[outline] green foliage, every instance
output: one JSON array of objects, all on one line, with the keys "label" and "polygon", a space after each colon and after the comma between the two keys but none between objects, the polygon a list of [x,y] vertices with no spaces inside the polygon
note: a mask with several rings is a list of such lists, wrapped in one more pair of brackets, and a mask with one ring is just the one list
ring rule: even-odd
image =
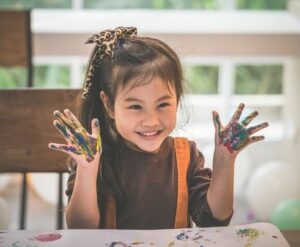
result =
[{"label": "green foliage", "polygon": [[20,9],[39,8],[71,8],[71,0],[62,0],[64,1],[58,0],[0,0],[0,9]]},{"label": "green foliage", "polygon": [[235,93],[238,94],[282,94],[283,69],[283,65],[239,65],[236,67],[235,84]]},{"label": "green foliage", "polygon": [[26,84],[27,77],[26,79],[26,70],[27,69],[18,67],[14,68],[8,68],[0,67],[0,88],[6,88],[8,89],[20,87],[24,87],[28,86]]},{"label": "green foliage", "polygon": [[238,9],[243,9],[262,10],[283,10],[287,9],[287,1],[289,0],[236,0],[237,8]]},{"label": "green foliage", "polygon": [[[219,0],[83,0],[83,8],[124,9],[136,8],[147,9],[210,9],[208,10],[221,9],[225,3]],[[17,9],[40,8],[71,8],[72,4],[72,0],[0,0],[0,9]],[[287,8],[287,0],[236,0],[237,9],[270,10],[283,10]]]},{"label": "green foliage", "polygon": [[220,1],[214,0],[191,0],[187,1],[183,0],[113,0],[115,1],[107,0],[101,0],[103,1],[95,0],[84,0],[84,8],[110,8],[114,9],[129,8],[154,9],[220,9]]},{"label": "green foliage", "polygon": [[36,66],[34,72],[34,87],[51,88],[65,88],[70,86],[70,68],[69,66],[61,65],[53,65],[49,66],[43,65],[45,66]]},{"label": "green foliage", "polygon": [[184,67],[184,75],[187,85],[187,87],[188,93],[195,94],[218,94],[218,78],[219,70],[218,66],[210,66],[196,65],[192,65],[184,64],[183,69]]},{"label": "green foliage", "polygon": [[[56,66],[50,65],[52,66],[34,66],[34,87],[51,88],[56,88],[69,87],[70,83],[70,67],[62,65],[54,65]],[[0,88],[10,88],[27,87],[26,80],[27,80],[26,75],[26,69],[17,67],[18,68],[5,68],[1,67],[0,70]]]}]

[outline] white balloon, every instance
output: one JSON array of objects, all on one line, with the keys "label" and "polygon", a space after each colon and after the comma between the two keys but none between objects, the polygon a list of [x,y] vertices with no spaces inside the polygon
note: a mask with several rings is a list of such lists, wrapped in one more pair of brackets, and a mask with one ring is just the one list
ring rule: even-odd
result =
[{"label": "white balloon", "polygon": [[[58,202],[58,197],[59,175],[55,173],[33,173],[31,174],[30,175],[30,183],[35,191],[42,199],[51,204],[56,205]],[[63,174],[63,202],[65,207],[67,204],[67,198],[65,194],[66,185],[67,181],[68,174]]]},{"label": "white balloon", "polygon": [[254,212],[257,218],[261,220],[265,220],[270,221],[272,212],[277,205],[281,202],[288,199],[295,198],[300,198],[300,180],[298,173],[294,167],[279,161],[273,161],[262,165],[254,171],[252,176],[249,180],[246,191],[246,196],[250,207]]},{"label": "white balloon", "polygon": [[12,179],[12,175],[10,174],[0,174],[0,192],[1,192],[5,191],[7,187]]},{"label": "white balloon", "polygon": [[[234,194],[237,195],[242,192],[244,191],[244,189],[245,183],[250,173],[251,169],[251,161],[247,151],[244,150],[240,153],[239,153],[235,163],[234,185]],[[213,165],[213,161],[214,145],[209,145],[200,151],[204,154],[205,160],[205,167],[211,168],[212,170]]]},{"label": "white balloon", "polygon": [[0,230],[5,230],[9,229],[10,218],[10,214],[8,205],[4,199],[0,196]]}]

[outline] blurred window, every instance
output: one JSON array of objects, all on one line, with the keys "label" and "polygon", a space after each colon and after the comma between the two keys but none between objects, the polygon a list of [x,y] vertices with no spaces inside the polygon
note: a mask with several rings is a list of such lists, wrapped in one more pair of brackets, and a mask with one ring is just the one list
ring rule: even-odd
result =
[{"label": "blurred window", "polygon": [[83,4],[84,8],[105,8],[118,9],[123,8],[127,9],[131,8],[150,9],[221,9],[221,1],[211,0],[188,0],[190,1],[182,0],[126,0],[101,0],[103,1],[95,0],[84,0]]},{"label": "blurred window", "polygon": [[26,84],[27,77],[26,76],[26,68],[22,67],[16,67],[12,68],[0,67],[0,77],[1,79],[0,84],[0,88],[7,88],[7,89],[20,87],[24,87],[28,86]]},{"label": "blurred window", "polygon": [[236,8],[238,9],[257,10],[286,10],[287,8],[287,4],[288,0],[236,0]]},{"label": "blurred window", "polygon": [[235,82],[235,94],[282,94],[282,87],[283,65],[253,65],[247,64],[249,65],[236,65]]},{"label": "blurred window", "polygon": [[38,8],[71,8],[72,4],[72,0],[1,0],[0,3],[0,8],[3,9],[19,9]]},{"label": "blurred window", "polygon": [[219,68],[216,64],[216,66],[208,65],[195,65],[185,64],[183,65],[184,73],[184,77],[187,84],[187,92],[191,94],[217,94],[218,92],[218,84]]},{"label": "blurred window", "polygon": [[[214,130],[210,117],[213,110],[219,111],[224,122],[229,121],[238,104],[242,102],[246,105],[242,118],[256,110],[268,120],[271,126],[269,129],[271,134],[268,137],[269,140],[281,140],[283,135],[282,131],[283,87],[283,82],[284,62],[279,59],[278,63],[264,58],[250,59],[244,58],[213,58],[212,62],[210,58],[195,58],[183,59],[183,64],[185,80],[187,84],[188,93],[182,109],[179,107],[179,123],[184,135],[203,141],[210,140]],[[252,124],[256,124],[262,120],[258,117]]]},{"label": "blurred window", "polygon": [[70,66],[66,65],[39,65],[34,67],[34,87],[51,88],[66,88],[70,87],[70,80],[71,82],[70,75],[71,71]]},{"label": "blurred window", "polygon": [[0,0],[0,9],[15,9],[38,8],[52,8],[56,9],[63,8],[73,8],[96,9],[172,9],[192,9],[215,10],[230,8],[245,10],[287,10],[287,0],[188,0],[190,1],[182,0],[100,0],[102,1],[96,0]]},{"label": "blurred window", "polygon": [[[70,86],[70,66],[66,65],[54,65],[38,65],[34,66],[34,87],[51,88],[65,88]],[[26,69],[22,68],[6,68],[0,67],[0,76],[1,80],[0,84],[0,88],[5,88],[9,89],[10,88],[27,87],[26,82]]]}]

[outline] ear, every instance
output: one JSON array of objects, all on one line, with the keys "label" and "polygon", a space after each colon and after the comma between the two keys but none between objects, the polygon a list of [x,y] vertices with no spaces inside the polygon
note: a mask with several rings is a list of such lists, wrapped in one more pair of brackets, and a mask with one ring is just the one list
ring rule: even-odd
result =
[{"label": "ear", "polygon": [[101,91],[100,93],[100,97],[102,101],[106,111],[110,118],[114,119],[114,113],[113,109],[111,105],[111,103],[108,97],[104,92],[105,91]]}]

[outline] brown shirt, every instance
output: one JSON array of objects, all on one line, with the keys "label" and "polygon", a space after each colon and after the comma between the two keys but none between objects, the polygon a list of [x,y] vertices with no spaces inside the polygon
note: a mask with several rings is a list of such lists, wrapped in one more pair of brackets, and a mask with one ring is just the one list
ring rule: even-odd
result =
[{"label": "brown shirt", "polygon": [[[136,151],[131,149],[125,145],[121,147],[119,170],[122,184],[126,186],[125,202],[121,205],[117,205],[117,211],[116,220],[118,229],[155,229],[174,228],[177,200],[177,165],[175,153],[174,141],[172,137],[168,137],[163,143],[158,153],[148,153]],[[209,207],[206,196],[211,177],[211,170],[204,167],[204,158],[201,152],[197,150],[195,142],[189,141],[190,147],[190,162],[187,175],[187,179],[189,199],[189,215],[198,227],[223,226],[230,224],[231,216],[224,221],[220,221],[214,217]],[[76,165],[74,162],[70,168],[70,174],[66,194],[70,199],[73,190],[76,173]]]}]

